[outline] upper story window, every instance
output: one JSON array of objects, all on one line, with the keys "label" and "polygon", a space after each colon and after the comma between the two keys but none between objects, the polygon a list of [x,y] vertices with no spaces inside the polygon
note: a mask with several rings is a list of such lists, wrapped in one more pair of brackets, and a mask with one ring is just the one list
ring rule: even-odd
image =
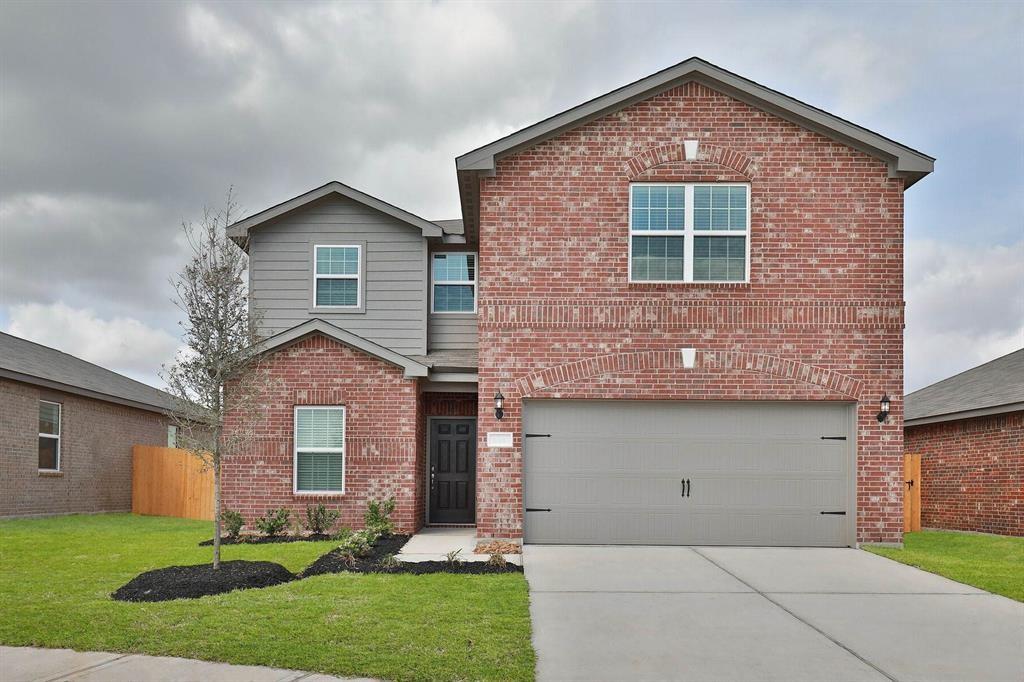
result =
[{"label": "upper story window", "polygon": [[38,463],[38,469],[42,471],[60,471],[61,429],[61,403],[40,400],[39,405]]},{"label": "upper story window", "polygon": [[477,255],[473,253],[457,252],[432,254],[432,313],[476,313],[476,291]]},{"label": "upper story window", "polygon": [[749,184],[644,183],[630,185],[630,282],[701,282],[716,283],[749,281]]},{"label": "upper story window", "polygon": [[314,279],[315,285],[314,300],[317,307],[359,308],[360,300],[360,281],[362,249],[359,245],[318,245],[314,247],[315,270]]},{"label": "upper story window", "polygon": [[345,408],[341,406],[295,407],[294,440],[294,493],[343,493],[345,477]]}]

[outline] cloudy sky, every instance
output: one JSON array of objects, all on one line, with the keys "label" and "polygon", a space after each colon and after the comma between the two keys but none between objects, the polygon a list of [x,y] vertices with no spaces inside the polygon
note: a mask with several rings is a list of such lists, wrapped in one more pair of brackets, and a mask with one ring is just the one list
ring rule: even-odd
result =
[{"label": "cloudy sky", "polygon": [[197,218],[232,185],[250,214],[335,178],[431,219],[459,216],[454,156],[694,54],[937,157],[936,172],[906,193],[907,390],[912,390],[1024,345],[1024,3],[1018,3],[566,3],[248,3],[244,2],[58,3],[6,1],[0,4],[0,327],[159,386],[157,371],[178,347],[179,328],[167,278],[185,258],[179,224]]}]

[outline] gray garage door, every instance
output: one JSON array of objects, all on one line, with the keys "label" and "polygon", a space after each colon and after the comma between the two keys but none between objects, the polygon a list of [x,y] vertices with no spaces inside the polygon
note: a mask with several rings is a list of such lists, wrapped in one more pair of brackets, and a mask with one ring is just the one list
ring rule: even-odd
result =
[{"label": "gray garage door", "polygon": [[853,464],[854,458],[853,407],[850,403],[591,401],[549,400],[526,402],[524,422],[524,465],[525,541],[529,543],[749,545],[758,546],[845,546],[854,543]]}]

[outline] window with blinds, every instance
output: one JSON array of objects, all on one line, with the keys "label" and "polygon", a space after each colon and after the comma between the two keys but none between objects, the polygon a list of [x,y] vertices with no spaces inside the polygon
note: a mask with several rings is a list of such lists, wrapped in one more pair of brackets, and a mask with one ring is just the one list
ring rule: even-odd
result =
[{"label": "window with blinds", "polygon": [[345,408],[340,406],[295,407],[294,444],[294,488],[296,493],[344,493],[345,437]]}]

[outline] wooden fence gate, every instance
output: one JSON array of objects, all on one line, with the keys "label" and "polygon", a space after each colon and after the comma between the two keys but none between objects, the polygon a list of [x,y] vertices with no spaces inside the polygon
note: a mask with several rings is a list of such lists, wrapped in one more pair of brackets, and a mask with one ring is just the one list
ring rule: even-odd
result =
[{"label": "wooden fence gate", "polygon": [[132,513],[147,515],[168,516],[194,519],[213,520],[213,469],[205,469],[202,461],[185,450],[172,448],[135,445],[133,450],[132,501]]},{"label": "wooden fence gate", "polygon": [[921,454],[904,454],[904,532],[921,531]]}]

